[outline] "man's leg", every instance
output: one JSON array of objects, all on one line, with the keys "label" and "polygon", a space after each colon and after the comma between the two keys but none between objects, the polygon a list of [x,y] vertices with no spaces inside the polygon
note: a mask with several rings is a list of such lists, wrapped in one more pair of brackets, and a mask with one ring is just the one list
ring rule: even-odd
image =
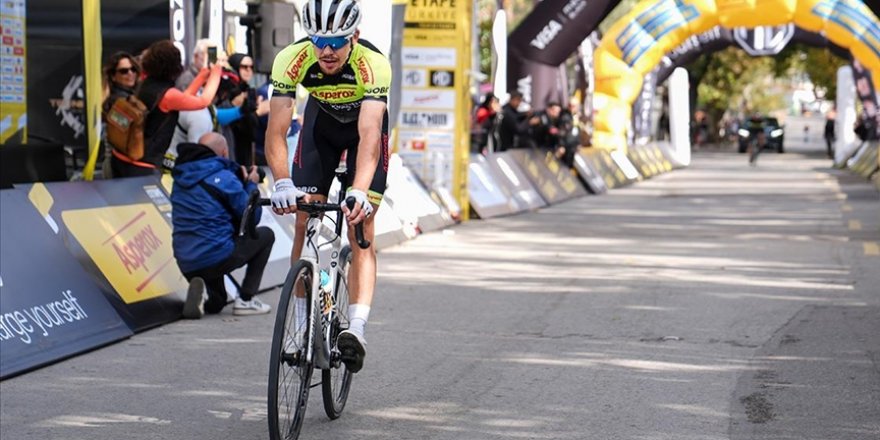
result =
[{"label": "man's leg", "polygon": [[250,301],[259,290],[259,286],[275,240],[274,232],[269,227],[256,227],[257,238],[253,239],[249,238],[239,240],[233,252],[238,268],[246,264],[247,266],[244,278],[242,282],[240,296],[243,301]]},{"label": "man's leg", "polygon": [[192,280],[197,277],[203,281],[207,294],[207,298],[203,306],[206,314],[215,314],[220,313],[227,303],[228,298],[223,277],[224,273],[223,268],[223,263],[184,274],[185,278]]},{"label": "man's leg", "polygon": [[[349,329],[342,332],[337,340],[337,344],[347,368],[354,373],[358,372],[363,366],[366,342],[364,337],[365,327],[369,317],[376,280],[376,259],[375,246],[372,245],[366,249],[362,249],[357,245],[353,226],[348,229],[348,235],[352,250],[352,261],[349,272],[348,282],[350,301],[348,309]],[[364,238],[372,243],[374,239],[374,222],[375,214],[364,220]],[[373,204],[375,213],[379,206]]]},{"label": "man's leg", "polygon": [[[368,319],[369,309],[371,305],[376,282],[377,264],[375,246],[371,245],[368,249],[362,249],[357,245],[354,232],[354,228],[350,228],[348,233],[352,249],[352,260],[348,282],[351,307],[361,306],[367,310],[356,310],[353,316],[349,316],[351,323],[351,330],[356,332],[363,336],[365,323]],[[371,215],[364,223],[364,238],[372,243],[374,239],[374,215]],[[374,205],[374,214],[379,207]]]},{"label": "man's leg", "polygon": [[225,285],[224,275],[221,273],[214,273],[211,277],[203,278],[204,279],[208,294],[208,299],[205,304],[205,312],[208,314],[216,314],[220,313],[227,303],[228,297]]},{"label": "man's leg", "polygon": [[247,264],[246,275],[241,284],[240,297],[235,303],[233,313],[237,315],[263,314],[271,312],[271,307],[254,298],[259,289],[259,285],[274,242],[274,233],[267,227],[256,227],[257,238],[243,238],[237,241],[230,257],[224,262],[224,273],[228,273]]}]

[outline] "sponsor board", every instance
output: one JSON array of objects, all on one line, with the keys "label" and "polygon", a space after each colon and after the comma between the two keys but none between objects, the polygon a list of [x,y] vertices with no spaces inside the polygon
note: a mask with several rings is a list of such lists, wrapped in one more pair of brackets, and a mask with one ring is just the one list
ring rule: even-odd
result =
[{"label": "sponsor board", "polygon": [[427,73],[424,69],[412,68],[403,69],[402,82],[403,87],[428,87],[428,77]]},{"label": "sponsor board", "polygon": [[457,52],[456,48],[446,47],[408,47],[404,46],[401,51],[402,61],[402,65],[407,66],[445,68],[455,69],[457,66]]},{"label": "sponsor board", "polygon": [[454,120],[455,116],[454,112],[432,111],[402,111],[400,118],[400,127],[404,129],[407,128],[428,128],[450,130],[454,129]]},{"label": "sponsor board", "polygon": [[[406,149],[413,150],[424,150],[428,149],[450,151],[454,150],[455,133],[451,131],[436,131],[408,130],[401,129],[398,135],[400,142]],[[417,147],[412,147],[412,145],[417,145]]]},{"label": "sponsor board", "polygon": [[431,70],[429,73],[431,87],[453,87],[455,84],[455,75],[454,71],[448,70]]},{"label": "sponsor board", "polygon": [[411,89],[403,89],[401,95],[401,106],[402,112],[412,108],[419,109],[444,109],[455,110],[456,94],[454,90],[424,89],[417,90]]},{"label": "sponsor board", "polygon": [[407,1],[405,12],[401,64],[405,70],[398,122],[400,143],[398,149],[405,164],[434,192],[451,195],[466,220],[468,211],[467,183],[470,140],[468,117],[472,105],[466,77],[471,67],[473,3],[454,0]]},{"label": "sponsor board", "polygon": [[[187,285],[176,264],[171,247],[171,228],[153,204],[143,204],[71,210],[62,212],[62,218],[65,225],[82,246],[126,304],[130,304],[185,290]],[[101,222],[95,222],[95,218],[102,218]]]}]

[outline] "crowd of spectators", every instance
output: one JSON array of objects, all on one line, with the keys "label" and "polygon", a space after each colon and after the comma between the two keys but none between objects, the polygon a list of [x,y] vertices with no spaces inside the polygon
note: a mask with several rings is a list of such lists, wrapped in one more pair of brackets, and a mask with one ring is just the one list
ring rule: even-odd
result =
[{"label": "crowd of spectators", "polygon": [[485,96],[475,112],[474,121],[473,145],[476,152],[485,153],[505,151],[517,148],[533,148],[551,151],[568,166],[572,166],[574,157],[578,147],[584,144],[587,137],[577,101],[573,99],[567,109],[557,102],[549,102],[543,110],[533,111],[524,104],[523,95],[518,92],[512,92],[507,103],[501,106],[497,97],[490,93]]},{"label": "crowd of spectators", "polygon": [[[103,105],[104,122],[120,128],[118,108],[131,108],[129,121],[143,121],[137,125],[143,130],[130,129],[126,145],[113,145],[109,136],[105,140],[104,178],[144,176],[170,172],[174,179],[171,197],[173,216],[172,248],[179,268],[190,284],[182,315],[187,318],[199,318],[205,313],[220,313],[228,301],[224,278],[237,267],[248,266],[232,309],[235,315],[267,314],[272,308],[255,298],[275,238],[270,228],[258,227],[254,237],[237,235],[248,196],[263,178],[254,144],[266,129],[259,119],[268,115],[269,103],[264,92],[261,96],[254,87],[254,62],[252,56],[237,53],[227,56],[207,40],[199,40],[194,47],[188,68],[183,65],[180,52],[169,39],[154,42],[138,56],[123,52],[112,54],[103,68],[105,98]],[[131,135],[143,140],[143,148],[131,148]],[[121,98],[135,106],[123,107],[117,102]],[[256,210],[255,222],[259,220],[261,210]],[[116,143],[122,143],[119,137],[112,137]]]},{"label": "crowd of spectators", "polygon": [[[211,45],[210,40],[200,40],[196,43],[187,67],[183,66],[180,52],[169,39],[154,42],[137,57],[125,52],[116,53],[108,59],[104,67],[105,97],[103,106],[105,118],[117,98],[135,96],[145,108],[146,114],[143,130],[144,151],[142,157],[130,157],[124,148],[115,148],[107,141],[103,172],[104,178],[150,175],[173,169],[177,155],[177,145],[186,142],[197,142],[205,133],[216,132],[225,136],[233,160],[243,165],[265,164],[257,159],[255,140],[261,137],[265,126],[261,126],[259,118],[268,114],[268,100],[258,95],[252,84],[254,80],[254,61],[249,55],[236,53],[229,56]],[[216,60],[208,53],[216,53]]]}]

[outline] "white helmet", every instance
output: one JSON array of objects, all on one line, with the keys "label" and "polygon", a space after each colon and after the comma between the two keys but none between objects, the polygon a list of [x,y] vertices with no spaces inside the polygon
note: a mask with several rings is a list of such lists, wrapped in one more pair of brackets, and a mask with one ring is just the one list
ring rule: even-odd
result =
[{"label": "white helmet", "polygon": [[361,19],[360,8],[357,0],[307,0],[302,15],[302,25],[309,36],[330,37],[346,37],[354,33]]}]

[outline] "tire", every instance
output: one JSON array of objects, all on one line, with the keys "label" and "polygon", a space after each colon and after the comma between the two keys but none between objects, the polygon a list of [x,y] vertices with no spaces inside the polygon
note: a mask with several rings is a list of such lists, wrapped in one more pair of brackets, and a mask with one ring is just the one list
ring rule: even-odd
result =
[{"label": "tire", "polygon": [[[294,289],[299,286],[309,292],[311,288],[312,278],[311,264],[300,260],[291,267],[280,295],[271,347],[268,390],[268,419],[271,440],[294,440],[298,438],[305,415],[312,373],[315,365],[306,360],[307,341],[312,340],[311,334],[315,331],[315,319],[307,319],[306,331],[298,338],[295,337],[294,321],[295,312]],[[306,317],[313,317],[311,302],[306,302]],[[285,345],[293,345],[293,350],[285,350]]]},{"label": "tire", "polygon": [[[330,419],[337,419],[341,415],[347,401],[353,376],[343,363],[337,360],[333,362],[330,369],[322,370],[322,393],[325,412]],[[334,306],[335,313],[332,313],[329,329],[331,347],[335,347],[338,334],[349,327],[348,315],[349,295],[347,287],[347,278],[351,261],[351,248],[347,246],[340,251],[340,268],[339,275],[334,284]],[[338,358],[338,353],[334,355]]]}]

